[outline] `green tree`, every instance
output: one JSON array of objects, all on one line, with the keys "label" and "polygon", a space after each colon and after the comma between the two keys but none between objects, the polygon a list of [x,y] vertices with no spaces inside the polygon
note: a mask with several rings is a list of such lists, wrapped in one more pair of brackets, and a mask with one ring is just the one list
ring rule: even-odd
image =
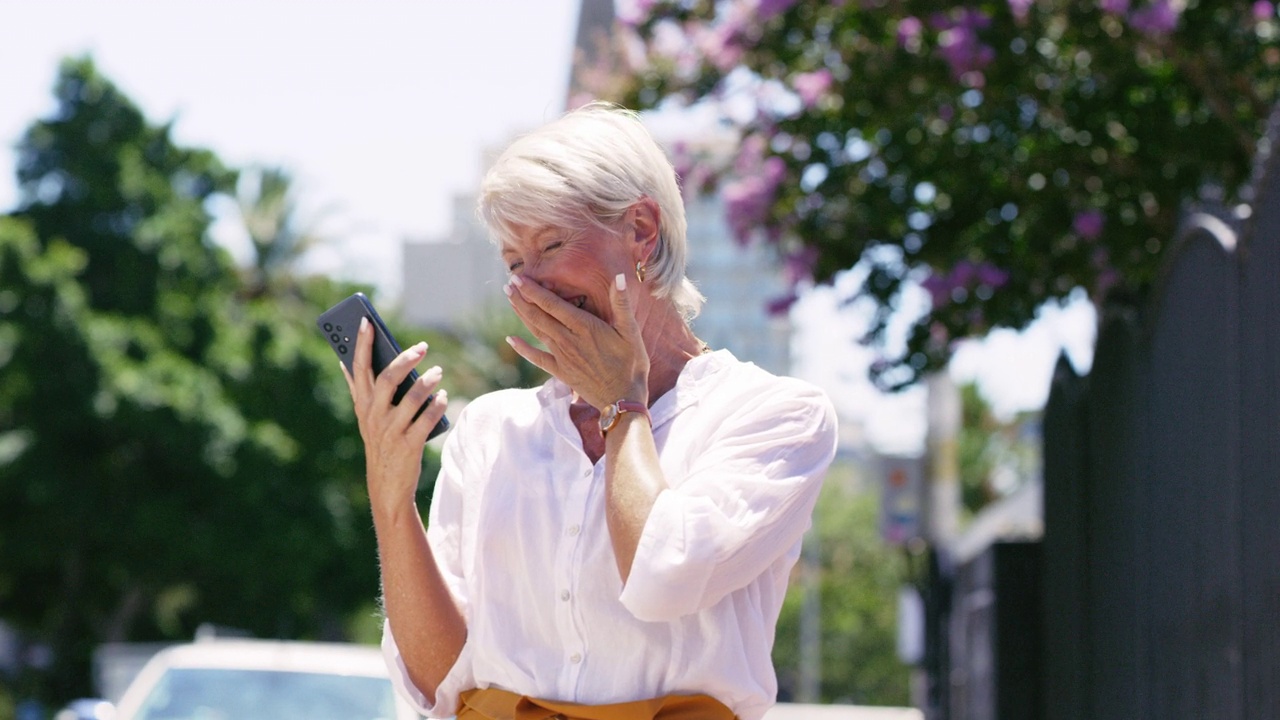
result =
[{"label": "green tree", "polygon": [[541,369],[517,355],[504,338],[510,336],[521,336],[531,343],[538,343],[504,300],[486,307],[473,314],[470,320],[460,325],[461,331],[446,334],[439,346],[432,344],[431,351],[445,357],[446,361],[436,361],[446,369],[450,393],[463,398],[474,398],[484,393],[503,388],[518,387],[532,387],[542,384],[549,376]]},{"label": "green tree", "polygon": [[[821,702],[908,706],[909,670],[896,655],[897,620],[894,599],[907,578],[902,558],[879,538],[879,497],[868,489],[860,468],[846,461],[836,461],[827,477],[817,506],[809,542],[817,542],[818,590],[820,598]],[[779,620],[773,656],[781,698],[794,698],[798,689],[801,648],[800,627],[804,596],[803,583],[793,578]]]},{"label": "green tree", "polygon": [[300,215],[292,177],[287,170],[277,167],[256,167],[240,173],[235,192],[237,210],[253,249],[252,263],[248,268],[247,291],[252,296],[267,294],[280,295],[294,290],[296,265],[303,255],[326,240],[318,231],[318,219],[304,223]]},{"label": "green tree", "polygon": [[983,398],[975,382],[960,386],[962,421],[958,442],[958,457],[961,485],[961,500],[963,509],[970,517],[989,504],[1011,493],[1039,472],[1041,453],[1038,429],[1040,412],[1023,412],[1007,420],[997,417],[989,403]]},{"label": "green tree", "polygon": [[58,702],[90,692],[88,664],[93,646],[107,640],[187,639],[203,621],[243,628],[263,637],[337,637],[377,593],[377,572],[358,435],[336,359],[313,325],[318,312],[355,289],[318,278],[300,279],[289,302],[246,293],[229,255],[209,240],[209,200],[232,189],[235,176],[211,152],[174,145],[168,126],[153,124],[85,58],[65,61],[55,84],[55,112],[33,124],[18,147],[20,205],[0,226],[0,618],[52,650],[53,666],[22,677],[20,695]]},{"label": "green tree", "polygon": [[[1249,200],[1253,156],[1276,97],[1280,31],[1273,2],[1213,3],[1202,0],[884,0],[830,3],[823,0],[636,0],[617,28],[613,73],[595,73],[598,92],[638,108],[712,107],[741,140],[737,158],[679,157],[687,186],[719,185],[733,226],[744,243],[760,236],[776,243],[795,277],[825,282],[859,262],[871,269],[859,293],[874,299],[878,312],[867,340],[880,344],[884,358],[871,369],[881,387],[900,388],[945,365],[957,340],[984,335],[994,327],[1023,328],[1043,305],[1087,293],[1096,301],[1133,302],[1146,295],[1182,214],[1190,204],[1232,207]],[[886,340],[886,325],[910,286],[927,289],[931,306],[915,323],[903,351]]]}]

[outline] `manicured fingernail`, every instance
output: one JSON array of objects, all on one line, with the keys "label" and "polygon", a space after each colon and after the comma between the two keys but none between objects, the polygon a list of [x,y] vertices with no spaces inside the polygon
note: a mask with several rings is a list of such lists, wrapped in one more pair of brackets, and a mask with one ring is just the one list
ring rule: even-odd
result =
[{"label": "manicured fingernail", "polygon": [[626,278],[625,273],[620,273],[616,275],[615,280],[616,289],[619,291],[626,291]]},{"label": "manicured fingernail", "polygon": [[509,281],[503,285],[502,289],[504,293],[507,297],[511,297],[513,292],[513,288],[510,281]]},{"label": "manicured fingernail", "polygon": [[510,347],[515,348],[515,342],[513,337],[511,336],[507,336],[506,335],[505,340]]},{"label": "manicured fingernail", "polygon": [[510,279],[511,284],[517,287],[523,286],[523,282],[519,275],[512,275]]},{"label": "manicured fingernail", "polygon": [[426,342],[419,342],[413,347],[413,351],[418,354],[423,355],[427,352],[428,346]]},{"label": "manicured fingernail", "polygon": [[358,332],[364,333],[368,325],[368,317],[361,317],[359,328]]},{"label": "manicured fingernail", "polygon": [[436,391],[435,395],[438,400],[447,401],[448,397],[448,392],[444,389],[440,389]]},{"label": "manicured fingernail", "polygon": [[428,378],[431,382],[437,382],[442,376],[442,368],[439,366],[434,366],[425,371],[424,376]]}]

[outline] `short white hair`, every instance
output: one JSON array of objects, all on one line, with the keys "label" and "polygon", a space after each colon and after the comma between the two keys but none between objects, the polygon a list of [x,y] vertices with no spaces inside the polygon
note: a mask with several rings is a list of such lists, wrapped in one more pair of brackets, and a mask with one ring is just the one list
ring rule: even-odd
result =
[{"label": "short white hair", "polygon": [[688,323],[698,314],[705,299],[687,277],[687,224],[682,196],[672,163],[635,113],[612,104],[595,102],[569,112],[558,119],[515,140],[498,158],[481,183],[477,211],[497,245],[512,240],[518,228],[559,227],[578,230],[594,225],[613,233],[626,211],[645,196],[656,202],[660,212],[659,239],[647,262],[645,283],[655,297],[669,299]]}]

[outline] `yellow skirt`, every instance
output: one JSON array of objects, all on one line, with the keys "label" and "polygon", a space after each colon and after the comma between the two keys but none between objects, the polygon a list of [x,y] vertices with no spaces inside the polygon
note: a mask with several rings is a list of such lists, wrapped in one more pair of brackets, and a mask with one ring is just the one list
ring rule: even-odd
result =
[{"label": "yellow skirt", "polygon": [[461,706],[456,716],[457,720],[735,720],[735,715],[727,706],[707,695],[667,696],[646,700],[603,705],[587,705],[537,699],[494,688],[465,691],[461,695]]}]

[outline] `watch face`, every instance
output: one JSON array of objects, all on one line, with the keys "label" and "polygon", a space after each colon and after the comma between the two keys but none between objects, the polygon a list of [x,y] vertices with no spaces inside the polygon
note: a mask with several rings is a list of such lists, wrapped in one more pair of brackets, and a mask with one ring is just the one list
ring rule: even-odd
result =
[{"label": "watch face", "polygon": [[600,425],[602,432],[606,432],[612,427],[616,420],[618,413],[618,408],[616,404],[612,404],[602,409],[600,417]]}]

